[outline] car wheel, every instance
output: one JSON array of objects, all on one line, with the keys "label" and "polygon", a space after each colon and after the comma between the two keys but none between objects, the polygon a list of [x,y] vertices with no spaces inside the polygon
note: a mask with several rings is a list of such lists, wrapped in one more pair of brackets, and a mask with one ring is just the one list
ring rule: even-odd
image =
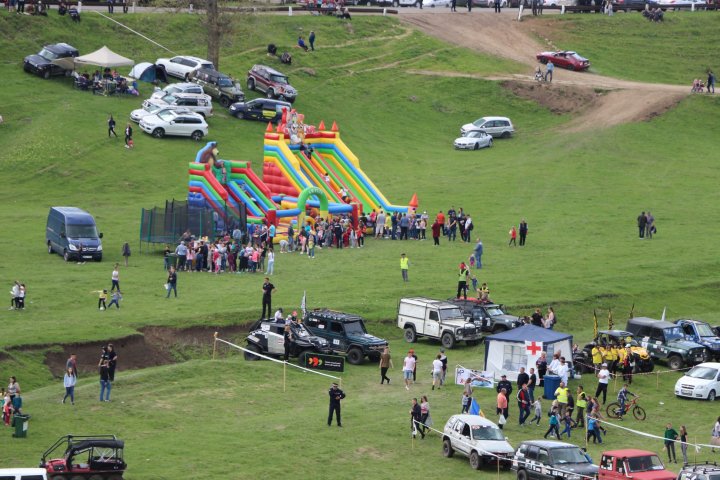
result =
[{"label": "car wheel", "polygon": [[306,358],[305,359],[306,354],[311,353],[313,353],[312,350],[306,349],[299,351],[297,358],[297,362],[299,366],[305,366]]},{"label": "car wheel", "polygon": [[712,389],[708,395],[708,396],[707,400],[713,402],[711,401],[715,401],[716,395],[715,391],[713,390]]},{"label": "car wheel", "polygon": [[152,132],[152,136],[156,138],[163,138],[165,134],[165,131],[161,128],[157,128]]},{"label": "car wheel", "polygon": [[194,131],[191,135],[191,139],[195,141],[199,141],[202,140],[203,136],[203,132],[198,130],[196,131]]},{"label": "car wheel", "polygon": [[572,71],[576,70],[575,69],[574,65],[570,64],[569,64],[567,68],[568,70]]},{"label": "car wheel", "polygon": [[273,89],[271,88],[269,89],[268,89],[266,93],[266,97],[269,99],[271,99],[275,98],[275,93]]},{"label": "car wheel", "polygon": [[69,262],[70,258],[70,256],[67,250],[63,250],[63,258],[65,262]]},{"label": "car wheel", "polygon": [[479,144],[477,141],[474,145],[474,149],[473,147],[474,150],[479,150]]},{"label": "car wheel", "polygon": [[221,96],[220,100],[219,100],[221,105],[225,108],[227,108],[230,106],[231,102],[230,98],[229,98],[226,96]]},{"label": "car wheel", "polygon": [[672,370],[678,370],[683,367],[683,362],[682,358],[676,355],[672,355],[668,360],[668,367]]},{"label": "car wheel", "polygon": [[405,330],[404,337],[407,343],[415,343],[417,340],[417,336],[414,328],[412,327],[407,327]]},{"label": "car wheel", "polygon": [[252,354],[251,352],[258,353],[260,353],[260,348],[253,344],[249,344],[246,348],[247,351],[244,352],[244,359],[247,361],[256,361],[261,359],[261,357]]},{"label": "car wheel", "polygon": [[349,349],[347,355],[347,359],[350,364],[354,365],[358,365],[362,363],[364,359],[364,356],[362,350],[356,347]]},{"label": "car wheel", "polygon": [[493,146],[493,142],[492,139],[490,139],[487,146],[489,147],[487,148],[491,148]]},{"label": "car wheel", "polygon": [[48,249],[48,254],[52,254],[53,253],[53,249],[51,244],[49,241],[47,245]]},{"label": "car wheel", "polygon": [[247,85],[248,90],[255,90],[255,82],[253,78],[248,78]]},{"label": "car wheel", "polygon": [[479,470],[482,464],[481,459],[479,455],[476,451],[472,451],[469,457],[469,461],[472,468],[476,470]]},{"label": "car wheel", "polygon": [[443,442],[443,454],[446,458],[450,458],[454,455],[454,451],[450,440],[446,438]]},{"label": "car wheel", "polygon": [[510,133],[508,131],[504,131],[501,135],[500,138],[504,138],[502,139],[508,138],[510,137]]},{"label": "car wheel", "polygon": [[519,470],[517,473],[517,480],[528,480],[527,472],[524,470]]},{"label": "car wheel", "polygon": [[451,349],[455,346],[455,339],[451,332],[447,332],[443,334],[441,338],[441,342],[444,348]]},{"label": "car wheel", "polygon": [[44,71],[42,77],[45,79],[49,79],[50,77],[50,70],[48,69]]}]

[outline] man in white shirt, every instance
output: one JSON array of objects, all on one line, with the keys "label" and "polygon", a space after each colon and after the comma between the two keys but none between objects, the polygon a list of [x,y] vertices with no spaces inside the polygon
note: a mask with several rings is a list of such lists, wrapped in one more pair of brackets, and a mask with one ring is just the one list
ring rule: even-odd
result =
[{"label": "man in white shirt", "polygon": [[556,373],[560,378],[563,383],[567,386],[568,385],[569,367],[566,362],[565,357],[560,357],[559,361],[559,365],[557,369]]},{"label": "man in white shirt", "polygon": [[437,387],[439,389],[442,383],[442,379],[443,363],[441,359],[442,354],[437,354],[436,358],[432,364],[432,372],[433,382],[432,391]]},{"label": "man in white shirt", "polygon": [[548,366],[548,373],[552,374],[553,375],[558,375],[558,370],[560,366],[560,358],[559,360],[560,355],[558,351],[553,355],[553,359]]},{"label": "man in white shirt", "polygon": [[282,308],[278,308],[274,315],[274,321],[281,324],[285,323],[285,320],[283,318],[283,312]]},{"label": "man in white shirt", "polygon": [[409,390],[409,386],[411,383],[413,377],[413,373],[415,366],[416,361],[413,355],[414,351],[410,350],[407,355],[404,359],[403,364],[403,373],[405,384],[406,390]]},{"label": "man in white shirt", "polygon": [[604,405],[606,401],[607,389],[611,374],[607,368],[607,363],[603,363],[600,369],[597,374],[598,382],[598,386],[595,395],[599,402],[600,397],[599,396],[601,392],[603,396],[602,402]]}]

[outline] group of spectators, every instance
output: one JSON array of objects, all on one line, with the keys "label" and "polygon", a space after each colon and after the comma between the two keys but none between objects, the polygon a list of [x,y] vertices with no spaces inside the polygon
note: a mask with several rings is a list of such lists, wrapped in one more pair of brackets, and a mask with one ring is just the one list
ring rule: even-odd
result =
[{"label": "group of spectators", "polygon": [[20,282],[16,280],[13,285],[10,291],[11,297],[11,301],[9,310],[24,310],[25,306],[26,288],[25,284]]},{"label": "group of spectators", "polygon": [[82,90],[105,93],[117,93],[139,96],[138,84],[134,79],[131,84],[115,70],[111,70],[106,67],[102,73],[97,69],[91,76],[88,72],[80,73],[72,72],[78,89]]},{"label": "group of spectators", "polygon": [[652,22],[662,22],[664,19],[664,13],[660,7],[656,7],[648,10],[643,10],[641,15],[647,19]]},{"label": "group of spectators", "polygon": [[465,213],[461,207],[457,212],[453,206],[445,215],[442,210],[436,215],[432,224],[426,210],[419,214],[412,211],[406,213],[377,211],[373,210],[369,215],[362,214],[361,220],[364,224],[373,229],[375,238],[382,238],[394,240],[426,240],[428,227],[430,228],[433,239],[435,245],[439,245],[439,237],[447,236],[448,241],[455,241],[459,233],[461,241],[471,242],[471,233],[474,228],[474,224],[470,215]]}]

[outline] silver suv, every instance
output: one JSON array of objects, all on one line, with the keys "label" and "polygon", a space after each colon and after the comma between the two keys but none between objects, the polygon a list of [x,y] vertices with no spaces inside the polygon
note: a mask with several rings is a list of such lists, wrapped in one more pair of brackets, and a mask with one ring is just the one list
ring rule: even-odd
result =
[{"label": "silver suv", "polygon": [[515,132],[514,127],[509,118],[505,117],[500,117],[490,116],[488,117],[483,117],[471,123],[466,124],[461,127],[461,135],[464,136],[470,131],[478,130],[483,131],[495,138],[508,138]]},{"label": "silver suv", "polygon": [[212,105],[212,98],[206,94],[197,94],[178,93],[174,94],[168,94],[161,98],[156,100],[172,106],[181,107],[200,114],[206,117],[212,116],[213,112]]}]

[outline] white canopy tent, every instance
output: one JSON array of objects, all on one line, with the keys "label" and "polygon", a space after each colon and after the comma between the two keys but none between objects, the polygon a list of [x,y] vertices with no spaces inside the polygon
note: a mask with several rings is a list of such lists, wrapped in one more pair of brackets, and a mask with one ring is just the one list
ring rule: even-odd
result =
[{"label": "white canopy tent", "polygon": [[135,62],[112,51],[108,47],[104,46],[103,47],[89,54],[77,57],[74,60],[75,65],[88,65],[99,66],[104,68],[126,66],[133,66]]}]

